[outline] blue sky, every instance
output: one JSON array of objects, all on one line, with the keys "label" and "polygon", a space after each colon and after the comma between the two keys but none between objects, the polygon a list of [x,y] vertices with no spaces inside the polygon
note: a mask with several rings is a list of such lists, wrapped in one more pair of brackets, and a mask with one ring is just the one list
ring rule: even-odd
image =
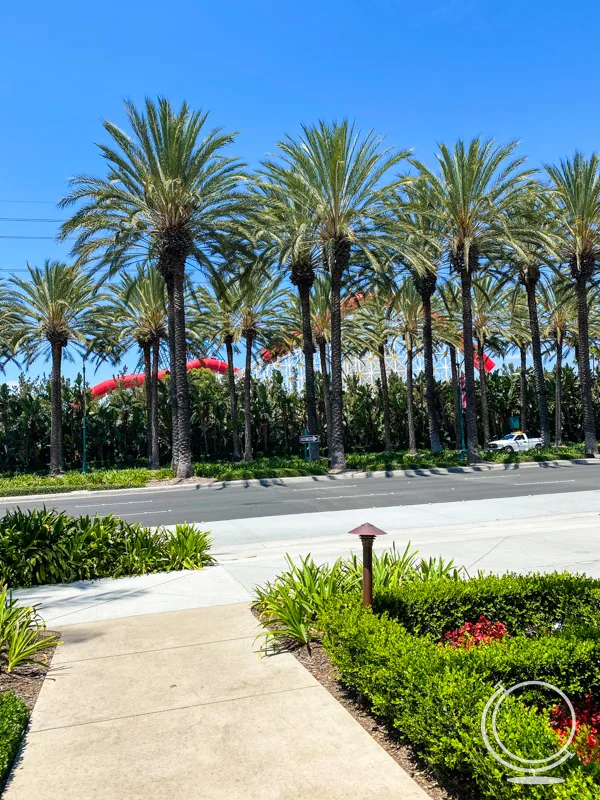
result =
[{"label": "blue sky", "polygon": [[[4,117],[0,131],[0,217],[59,219],[65,215],[53,205],[64,192],[67,178],[79,172],[102,174],[103,166],[93,143],[103,141],[102,118],[124,125],[122,98],[129,96],[136,102],[160,94],[210,111],[212,123],[240,132],[234,151],[252,166],[285,134],[297,132],[300,123],[348,116],[360,127],[386,135],[389,146],[412,147],[419,158],[433,165],[436,143],[479,134],[505,140],[517,137],[534,164],[557,160],[578,148],[588,152],[598,147],[600,56],[596,47],[600,17],[597,4],[587,0],[569,4],[557,1],[429,0],[418,4],[403,1],[306,0],[302,3],[234,0],[207,3],[188,0],[104,0],[100,3],[34,1],[4,5],[0,54],[0,99]],[[0,221],[0,226],[0,277],[23,273],[26,263],[41,264],[45,258],[68,257],[68,248],[49,239],[7,239],[2,236],[54,236],[56,223]],[[106,366],[97,372],[99,380],[112,372]],[[19,371],[9,365],[7,379],[14,379]],[[67,364],[65,373],[74,375],[75,367]],[[47,368],[37,363],[34,374]]]}]

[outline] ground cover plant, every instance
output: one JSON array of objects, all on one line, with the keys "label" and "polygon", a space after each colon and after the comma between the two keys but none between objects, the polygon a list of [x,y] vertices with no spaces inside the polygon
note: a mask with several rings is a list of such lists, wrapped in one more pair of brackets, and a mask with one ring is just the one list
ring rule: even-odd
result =
[{"label": "ground cover plant", "polygon": [[[598,745],[600,702],[600,581],[569,574],[484,576],[471,577],[440,561],[439,570],[421,570],[417,554],[409,551],[377,556],[374,609],[364,609],[360,600],[359,560],[337,562],[332,566],[316,566],[311,558],[294,565],[270,584],[257,590],[257,611],[262,614],[268,644],[321,642],[343,685],[427,763],[439,781],[465,798],[541,797],[600,799],[600,749]],[[524,680],[545,681],[560,688],[574,701],[580,718],[572,750],[576,755],[551,774],[564,778],[565,783],[550,787],[509,785],[505,779],[519,773],[506,770],[486,749],[481,731],[482,712],[500,680],[506,688]],[[567,735],[567,715],[556,695],[536,690],[508,697],[496,719],[500,738],[511,751],[525,758],[544,758],[562,747]],[[386,561],[397,569],[382,568]]]},{"label": "ground cover plant", "polygon": [[94,470],[84,474],[79,471],[70,471],[59,477],[52,477],[47,474],[35,473],[0,474],[0,496],[15,496],[30,494],[62,493],[77,490],[92,490],[133,488],[146,486],[150,480],[162,480],[173,477],[174,473],[169,469],[163,469],[156,471],[152,471],[146,468],[125,468],[124,469]]},{"label": "ground cover plant", "polygon": [[182,569],[199,569],[211,563],[209,534],[188,523],[177,525],[173,533],[161,528],[151,530],[136,523],[128,523],[111,515],[104,517],[71,517],[67,513],[44,509],[18,510],[7,513],[0,521],[0,581],[8,587],[16,588],[106,577],[119,577]]},{"label": "ground cover plant", "polygon": [[[5,586],[0,591],[0,788],[17,753],[27,723],[30,706],[34,700],[50,662],[52,650],[59,643],[59,635],[45,631],[46,627],[33,606],[20,606]],[[7,691],[3,691],[7,687],[12,687]]]}]

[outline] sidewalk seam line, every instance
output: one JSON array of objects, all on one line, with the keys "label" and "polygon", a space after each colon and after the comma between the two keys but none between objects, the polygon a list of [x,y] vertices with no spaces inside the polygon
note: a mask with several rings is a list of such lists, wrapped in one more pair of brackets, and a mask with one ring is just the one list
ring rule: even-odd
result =
[{"label": "sidewalk seam line", "polygon": [[259,698],[294,692],[304,691],[310,689],[320,689],[327,690],[315,680],[315,684],[256,694],[246,695],[234,698],[226,698],[219,700],[181,706],[121,716],[112,717],[75,723],[68,725],[62,725],[28,731],[28,735],[33,735],[57,730],[61,730],[105,723],[167,713],[171,712],[198,708],[226,703],[231,703],[253,698]]}]

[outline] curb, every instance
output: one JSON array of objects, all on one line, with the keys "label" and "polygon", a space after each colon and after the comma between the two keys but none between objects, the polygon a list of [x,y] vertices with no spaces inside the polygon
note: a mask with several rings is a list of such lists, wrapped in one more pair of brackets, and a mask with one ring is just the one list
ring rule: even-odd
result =
[{"label": "curb", "polygon": [[226,481],[215,480],[209,483],[190,483],[182,485],[171,485],[152,487],[138,487],[122,489],[78,490],[70,492],[56,492],[48,494],[30,494],[18,496],[0,496],[0,504],[10,504],[23,501],[34,502],[54,499],[59,497],[70,498],[89,498],[93,496],[121,495],[131,493],[158,493],[166,491],[195,491],[218,488],[264,486],[284,486],[306,481],[325,482],[340,480],[354,480],[399,477],[410,477],[458,474],[468,474],[495,471],[517,471],[521,469],[578,465],[600,465],[600,459],[582,459],[546,461],[505,464],[483,464],[475,466],[461,466],[445,468],[433,468],[347,472],[339,474],[313,475],[281,478],[246,479]]}]

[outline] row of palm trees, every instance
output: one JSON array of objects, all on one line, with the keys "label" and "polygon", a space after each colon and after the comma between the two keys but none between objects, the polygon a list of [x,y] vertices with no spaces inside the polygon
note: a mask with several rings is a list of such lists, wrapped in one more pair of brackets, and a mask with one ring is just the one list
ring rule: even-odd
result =
[{"label": "row of palm trees", "polygon": [[225,287],[234,285],[247,316],[243,325],[249,361],[255,339],[255,311],[275,289],[283,293],[287,281],[296,288],[300,307],[300,335],[305,356],[307,424],[310,433],[317,431],[313,357],[317,343],[311,323],[313,288],[321,272],[329,276],[328,325],[330,364],[328,403],[328,444],[332,470],[344,470],[342,357],[345,296],[378,301],[382,316],[405,276],[410,275],[422,308],[422,334],[431,448],[439,451],[433,374],[434,300],[448,268],[457,278],[461,321],[459,346],[464,350],[467,449],[471,463],[479,459],[475,381],[476,355],[481,364],[486,342],[474,352],[473,283],[478,276],[493,275],[519,283],[526,299],[542,439],[550,444],[550,426],[542,363],[542,345],[537,308],[540,284],[551,271],[562,274],[576,302],[578,326],[577,355],[581,387],[586,455],[597,453],[589,353],[590,292],[597,274],[600,251],[600,173],[598,157],[578,154],[540,172],[527,168],[513,141],[505,145],[478,138],[439,148],[435,172],[407,152],[385,149],[382,138],[372,133],[362,136],[347,121],[303,127],[299,136],[282,139],[274,156],[251,175],[242,163],[226,153],[236,136],[207,127],[207,115],[183,106],[177,111],[164,99],[146,101],[143,111],[126,103],[130,134],[105,121],[111,144],[100,147],[107,166],[104,177],[77,176],[60,206],[76,209],[61,229],[61,237],[74,236],[75,265],[113,275],[140,263],[153,263],[166,288],[174,464],[179,477],[191,476],[190,411],[185,363],[191,342],[186,317],[189,266],[197,265],[207,278],[219,274]]}]

